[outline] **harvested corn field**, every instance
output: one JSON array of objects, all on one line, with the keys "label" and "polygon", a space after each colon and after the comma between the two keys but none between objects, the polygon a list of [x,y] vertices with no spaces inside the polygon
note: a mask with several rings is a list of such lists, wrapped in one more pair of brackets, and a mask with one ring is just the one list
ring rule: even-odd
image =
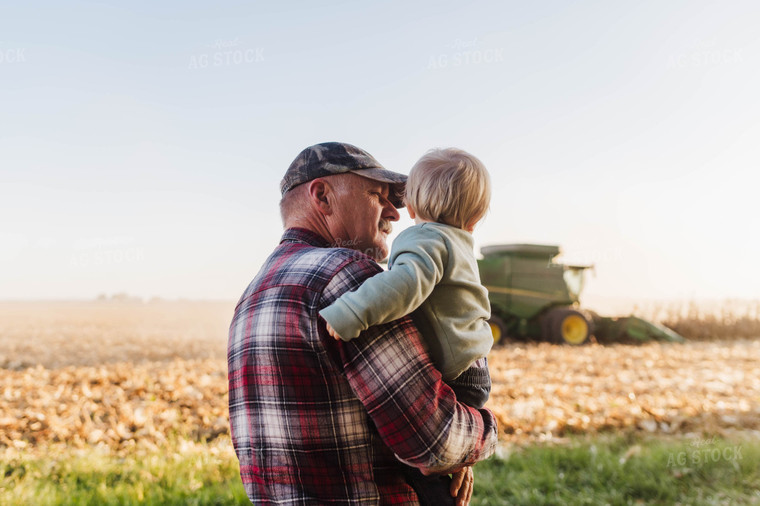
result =
[{"label": "harvested corn field", "polygon": [[[60,445],[75,447],[99,446],[110,451],[127,452],[136,447],[156,448],[172,438],[206,441],[227,433],[226,331],[232,303],[77,304],[3,303],[0,307],[0,365],[0,446],[9,453]],[[739,430],[760,432],[760,340],[734,340],[690,343],[567,347],[545,344],[512,344],[493,350],[489,358],[494,386],[488,405],[499,419],[502,439],[519,443],[560,438],[575,433],[635,431],[668,434],[689,432],[719,434]]]},{"label": "harvested corn field", "polygon": [[130,450],[138,445],[150,450],[160,446],[170,438],[179,438],[197,441],[209,440],[228,433],[226,363],[218,359],[203,360],[180,360],[142,364],[121,363],[98,367],[74,366],[51,370],[40,366],[20,371],[0,370],[3,388],[0,406],[0,446],[19,449],[63,443],[70,447],[81,448],[92,445],[118,451]]},{"label": "harvested corn field", "polygon": [[495,412],[504,438],[514,440],[535,439],[544,440],[574,433],[627,430],[669,434],[691,432],[728,433],[737,429],[760,430],[760,340],[734,340],[675,344],[651,343],[640,345],[625,345],[568,347],[547,344],[513,345],[492,351],[489,357],[493,386],[489,407]]}]

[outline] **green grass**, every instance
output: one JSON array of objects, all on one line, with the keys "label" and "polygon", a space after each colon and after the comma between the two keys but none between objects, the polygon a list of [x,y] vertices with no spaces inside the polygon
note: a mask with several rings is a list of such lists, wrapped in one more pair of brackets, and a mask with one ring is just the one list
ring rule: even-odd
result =
[{"label": "green grass", "polygon": [[21,456],[3,460],[0,464],[0,505],[121,505],[126,504],[209,505],[250,504],[240,481],[237,460],[228,445],[208,445],[188,443],[175,443],[164,449],[134,453],[125,457],[111,456],[94,449],[77,452],[73,450],[56,452],[51,455]]},{"label": "green grass", "polygon": [[701,446],[681,440],[632,440],[598,437],[577,440],[568,446],[535,446],[517,450],[503,459],[494,457],[475,466],[475,491],[472,505],[555,505],[609,504],[613,505],[642,504],[760,504],[760,441],[741,441],[709,440]]},{"label": "green grass", "polygon": [[[509,455],[480,463],[475,468],[476,484],[472,505],[523,504],[537,505],[546,504],[760,504],[760,440],[710,441],[698,448],[683,440],[634,439],[597,436],[577,439],[568,445],[515,448]],[[237,462],[227,440],[208,444],[175,442],[162,449],[135,451],[123,457],[106,454],[96,449],[84,450],[60,449],[43,454],[21,453],[0,459],[0,505],[77,504],[81,505],[122,504],[175,504],[180,505],[249,504],[239,478]],[[699,462],[694,460],[695,452],[700,452]]]}]

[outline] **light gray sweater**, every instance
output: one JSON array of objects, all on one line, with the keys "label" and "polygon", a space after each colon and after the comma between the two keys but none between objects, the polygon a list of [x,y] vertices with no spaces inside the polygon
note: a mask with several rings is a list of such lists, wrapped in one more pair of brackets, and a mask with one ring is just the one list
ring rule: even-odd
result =
[{"label": "light gray sweater", "polygon": [[487,355],[493,343],[493,338],[487,319],[491,316],[487,290],[481,285],[475,256],[472,235],[468,232],[452,226],[436,223],[423,223],[404,230],[393,243],[388,271],[382,272],[365,281],[356,291],[344,294],[335,303],[320,311],[320,315],[333,327],[343,340],[353,339],[370,326],[387,323],[417,310],[414,319],[429,348],[432,360],[446,381],[456,378],[476,360]]}]

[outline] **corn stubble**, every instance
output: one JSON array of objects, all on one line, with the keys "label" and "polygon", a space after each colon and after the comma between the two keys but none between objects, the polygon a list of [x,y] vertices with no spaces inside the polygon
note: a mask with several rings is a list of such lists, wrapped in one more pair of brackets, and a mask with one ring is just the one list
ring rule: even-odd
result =
[{"label": "corn stubble", "polygon": [[734,340],[678,344],[650,343],[642,345],[625,345],[568,347],[547,344],[511,345],[491,352],[489,362],[493,383],[491,397],[487,405],[497,416],[503,438],[512,441],[552,440],[576,433],[618,432],[633,431],[662,434],[705,433],[729,436],[735,430],[756,431],[760,437],[760,340]]},{"label": "corn stubble", "polygon": [[61,443],[78,449],[93,445],[117,451],[130,450],[139,444],[147,449],[155,449],[172,437],[185,438],[196,441],[206,441],[228,433],[226,364],[218,359],[201,360],[179,360],[146,364],[119,363],[101,367],[68,367],[52,370],[39,366],[21,371],[0,371],[3,390],[0,399],[0,444],[10,448],[44,447],[50,444]]},{"label": "corn stubble", "polygon": [[[67,448],[99,448],[108,453],[127,454],[141,449],[155,451],[173,440],[203,442],[228,437],[226,360],[225,355],[227,328],[234,303],[190,303],[137,304],[73,303],[0,303],[0,450],[7,455]],[[739,430],[760,432],[760,340],[735,339],[692,343],[566,347],[546,344],[510,344],[492,351],[489,358],[494,388],[487,406],[498,416],[501,439],[515,443],[561,439],[572,433],[621,432],[724,434]]]}]

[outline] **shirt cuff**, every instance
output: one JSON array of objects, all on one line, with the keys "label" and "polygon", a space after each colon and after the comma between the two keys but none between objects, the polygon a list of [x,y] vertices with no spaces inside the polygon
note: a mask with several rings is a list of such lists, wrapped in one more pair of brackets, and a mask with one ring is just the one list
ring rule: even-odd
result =
[{"label": "shirt cuff", "polygon": [[365,330],[366,326],[363,323],[349,307],[341,301],[338,300],[331,305],[319,311],[320,316],[333,328],[343,341],[349,341],[357,337],[361,331]]}]

